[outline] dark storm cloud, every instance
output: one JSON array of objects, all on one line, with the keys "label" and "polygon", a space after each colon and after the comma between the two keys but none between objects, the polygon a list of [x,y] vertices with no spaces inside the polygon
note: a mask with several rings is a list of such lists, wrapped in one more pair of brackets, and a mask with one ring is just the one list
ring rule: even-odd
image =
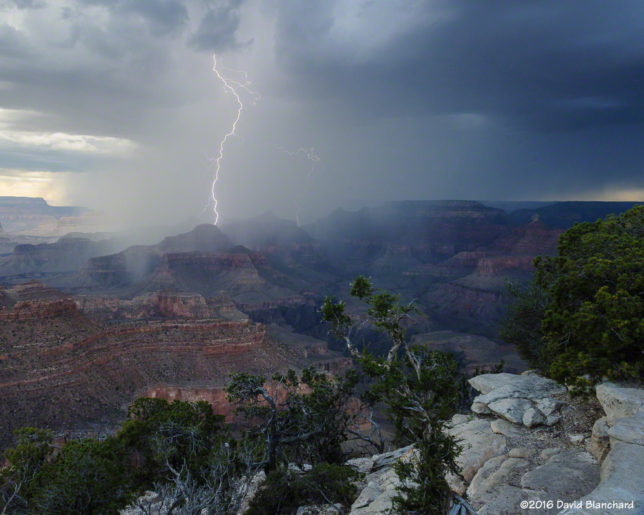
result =
[{"label": "dark storm cloud", "polygon": [[[186,49],[181,37],[187,35],[189,18],[186,3],[176,0],[83,0],[58,8],[50,6],[51,26],[58,29],[56,40],[41,39],[37,29],[23,28],[19,30],[7,25],[0,25],[0,57],[22,57],[0,61],[0,81],[8,87],[0,88],[0,107],[36,110],[52,114],[49,118],[36,121],[31,129],[54,129],[145,138],[140,123],[151,110],[179,105],[195,97],[194,87],[179,72],[186,57]],[[231,2],[216,10],[210,9],[204,16],[211,22],[210,34],[220,47],[233,48],[237,46],[235,31],[239,22],[236,10],[240,2]],[[196,9],[193,22],[196,26],[203,13]],[[98,16],[87,8],[100,8],[102,15]],[[206,56],[204,70],[208,73],[208,61]]]},{"label": "dark storm cloud", "polygon": [[[644,190],[644,157],[640,151],[644,132],[644,6],[640,1],[553,0],[489,1],[437,0],[55,0],[42,9],[26,9],[40,2],[0,2],[0,169],[48,171],[71,171],[87,176],[70,202],[103,205],[153,219],[195,215],[210,198],[213,153],[234,118],[235,101],[212,70],[212,52],[217,52],[222,71],[239,84],[249,80],[261,98],[255,106],[248,97],[238,125],[239,135],[228,142],[218,190],[224,220],[270,209],[294,218],[299,205],[323,214],[337,206],[412,198],[528,199],[589,197]],[[313,146],[321,158],[313,173],[308,162],[288,153]]]},{"label": "dark storm cloud", "polygon": [[217,52],[237,47],[241,45],[236,38],[236,33],[239,27],[240,21],[239,8],[243,1],[239,0],[229,0],[222,2],[216,2],[216,5],[210,7],[201,21],[195,34],[191,37],[190,41],[193,46],[199,50],[203,50]]},{"label": "dark storm cloud", "polygon": [[[601,1],[527,1],[518,2],[495,1],[483,2],[411,2],[425,13],[422,23],[412,24],[407,31],[392,38],[387,46],[357,56],[349,40],[342,49],[332,45],[334,27],[342,11],[331,7],[332,3],[321,3],[312,8],[309,1],[281,2],[277,46],[282,62],[302,87],[298,91],[333,97],[341,92],[350,96],[358,114],[365,116],[396,115],[423,112],[434,114],[460,112],[473,112],[546,131],[576,129],[588,126],[630,123],[644,120],[644,4],[635,0],[608,4]],[[366,41],[354,41],[358,48]]]},{"label": "dark storm cloud", "polygon": [[15,5],[18,9],[34,9],[43,8],[46,4],[44,0],[7,0],[9,4]]},{"label": "dark storm cloud", "polygon": [[119,16],[128,16],[137,15],[146,21],[151,32],[156,36],[161,36],[172,32],[180,28],[185,25],[188,19],[188,12],[183,2],[176,0],[85,0],[86,5],[101,5],[108,9]]},{"label": "dark storm cloud", "polygon": [[25,36],[14,28],[6,24],[0,23],[0,56],[3,56],[15,58],[27,57],[33,54],[33,50]]}]

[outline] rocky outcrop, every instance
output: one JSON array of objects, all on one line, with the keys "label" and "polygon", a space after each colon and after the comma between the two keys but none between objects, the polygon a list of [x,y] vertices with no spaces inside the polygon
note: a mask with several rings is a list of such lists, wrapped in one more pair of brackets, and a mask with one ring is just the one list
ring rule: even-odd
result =
[{"label": "rocky outcrop", "polygon": [[74,315],[77,311],[77,306],[73,299],[69,298],[49,301],[22,301],[15,304],[11,310],[0,310],[0,321],[20,321],[39,320],[59,317],[65,315]]},{"label": "rocky outcrop", "polygon": [[0,220],[4,226],[5,230],[11,232],[26,232],[29,234],[36,234],[38,228],[45,225],[51,225],[54,229],[57,225],[57,222],[63,218],[74,219],[80,219],[87,210],[83,208],[58,206],[51,206],[42,198],[0,196]]},{"label": "rocky outcrop", "polygon": [[399,460],[406,461],[412,459],[414,455],[413,446],[408,446],[394,451],[369,457],[349,460],[347,464],[357,469],[360,473],[365,474],[364,480],[358,485],[361,491],[350,510],[351,515],[365,515],[383,513],[389,513],[392,507],[392,501],[401,483],[392,465]]},{"label": "rocky outcrop", "polygon": [[470,379],[470,384],[478,391],[482,393],[473,400],[472,411],[478,414],[494,414],[516,424],[522,424],[527,427],[531,427],[544,424],[551,427],[561,419],[559,412],[563,404],[561,397],[566,394],[566,389],[552,380],[546,379],[534,374],[515,375],[509,374],[484,374]]},{"label": "rocky outcrop", "polygon": [[565,515],[580,514],[604,514],[639,513],[644,511],[644,389],[624,387],[611,383],[604,383],[596,387],[597,398],[607,416],[598,419],[593,427],[592,436],[588,444],[589,450],[599,457],[603,457],[599,486],[580,499],[577,505],[565,511]]},{"label": "rocky outcrop", "polygon": [[73,299],[59,291],[49,287],[37,281],[30,282],[16,285],[6,289],[0,288],[0,321],[32,321],[59,317],[68,315],[73,316],[79,313]]},{"label": "rocky outcrop", "polygon": [[[594,423],[586,416],[595,409],[587,401],[579,402],[569,398],[564,389],[551,381],[529,373],[518,376],[511,374],[484,374],[469,381],[482,394],[473,402],[480,414],[455,415],[448,425],[448,431],[458,439],[463,450],[458,460],[463,476],[448,476],[448,483],[457,494],[465,494],[479,515],[514,515],[525,511],[521,503],[526,501],[534,513],[590,514],[639,513],[644,509],[644,421],[642,417],[644,390],[605,383],[597,387],[597,396],[606,414]],[[352,508],[351,514],[386,513],[399,483],[391,465],[397,459],[410,459],[414,451],[406,448],[383,455],[349,461],[359,470],[366,473],[366,483]],[[550,426],[525,424],[525,414],[538,409],[545,419],[551,406],[561,419]],[[597,440],[606,440],[609,449],[602,462],[592,450]],[[495,409],[495,402],[506,400],[499,409]],[[512,404],[514,400],[526,401]]]},{"label": "rocky outcrop", "polygon": [[24,244],[15,245],[11,254],[0,257],[0,277],[5,282],[24,281],[24,277],[38,277],[76,273],[86,262],[90,258],[104,254],[114,247],[115,242],[111,240],[94,241],[88,238],[78,237],[63,237],[54,243]]},{"label": "rocky outcrop", "polygon": [[94,319],[105,321],[152,319],[190,319],[194,320],[218,318],[240,321],[248,320],[248,316],[241,312],[230,299],[223,296],[216,298],[206,298],[196,293],[185,293],[166,291],[161,291],[139,296],[132,299],[119,299],[118,297],[85,295],[77,296],[75,300],[80,310]]}]

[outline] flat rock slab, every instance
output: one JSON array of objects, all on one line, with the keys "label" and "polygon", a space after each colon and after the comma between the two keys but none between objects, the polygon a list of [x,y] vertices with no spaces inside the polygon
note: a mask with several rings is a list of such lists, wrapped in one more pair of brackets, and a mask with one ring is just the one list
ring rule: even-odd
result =
[{"label": "flat rock slab", "polygon": [[565,393],[566,389],[553,380],[541,377],[535,374],[523,375],[518,375],[506,373],[500,373],[498,374],[481,374],[470,379],[469,382],[473,388],[483,394],[487,394],[496,389],[507,386],[511,387],[516,390],[524,390],[531,391],[538,393],[537,397],[551,396],[557,394]]},{"label": "flat rock slab", "polygon": [[455,437],[463,448],[462,453],[457,457],[456,461],[462,471],[462,475],[467,482],[471,481],[474,475],[487,460],[496,456],[503,454],[506,450],[506,437],[492,432],[490,420],[475,418],[474,419],[454,425],[447,431]]},{"label": "flat rock slab", "polygon": [[483,505],[498,496],[498,491],[503,485],[508,484],[510,478],[517,470],[524,469],[530,465],[530,462],[521,458],[515,458],[503,456],[499,456],[487,461],[474,477],[467,490],[467,494],[474,504]]},{"label": "flat rock slab", "polygon": [[[626,514],[631,515],[644,513],[644,446],[615,441],[611,450],[604,460],[601,467],[601,482],[594,490],[580,500],[581,507],[569,508],[560,513],[567,515],[579,515],[583,514],[594,515],[605,515]],[[586,501],[598,503],[611,503],[615,502],[634,503],[634,506],[621,509],[613,504],[605,508],[586,508]]]},{"label": "flat rock slab", "polygon": [[632,416],[644,406],[644,389],[622,387],[612,383],[604,383],[596,386],[596,394],[599,401],[607,416],[609,426],[613,425],[616,420],[620,418]]},{"label": "flat rock slab", "polygon": [[494,433],[500,434],[509,438],[515,438],[524,437],[528,434],[526,429],[518,426],[507,421],[503,419],[496,419],[491,421],[491,428]]},{"label": "flat rock slab", "polygon": [[546,463],[526,473],[521,480],[521,486],[527,490],[547,492],[549,499],[567,501],[571,501],[577,499],[598,485],[600,477],[599,463],[587,452],[568,449],[551,456]]},{"label": "flat rock slab", "polygon": [[[503,485],[487,498],[481,499],[487,502],[477,511],[478,515],[514,515],[530,512],[524,511],[519,508],[521,501],[530,499],[530,496],[525,493],[521,488],[510,485]],[[541,515],[543,512],[538,512]],[[535,499],[539,497],[535,496]]]},{"label": "flat rock slab", "polygon": [[618,440],[622,442],[636,444],[644,446],[644,411],[641,410],[631,417],[625,417],[617,420],[613,426],[608,429],[608,436],[612,439]]}]

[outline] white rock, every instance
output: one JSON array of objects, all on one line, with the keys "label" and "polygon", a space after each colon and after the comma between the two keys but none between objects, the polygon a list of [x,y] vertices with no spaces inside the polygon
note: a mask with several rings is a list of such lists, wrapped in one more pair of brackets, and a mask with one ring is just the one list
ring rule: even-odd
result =
[{"label": "white rock", "polygon": [[517,424],[524,424],[529,427],[544,423],[552,425],[560,420],[557,411],[562,407],[562,402],[551,397],[555,395],[562,395],[566,391],[564,387],[551,380],[533,374],[527,375],[503,374],[484,374],[470,379],[470,384],[482,394],[475,398],[472,405],[472,411],[481,414],[495,414]]},{"label": "white rock", "polygon": [[550,397],[546,397],[536,401],[536,406],[539,410],[542,413],[546,416],[553,414],[556,410],[560,409],[563,405],[561,401],[554,399]]},{"label": "white rock", "polygon": [[601,462],[605,457],[609,450],[609,439],[608,432],[609,428],[606,417],[601,417],[595,421],[590,439],[587,442],[587,449],[595,458]]},{"label": "white rock", "polygon": [[548,459],[554,455],[559,454],[557,453],[561,452],[561,448],[557,447],[550,447],[552,448],[547,448],[543,450],[540,454],[540,457],[547,460]]},{"label": "white rock", "polygon": [[568,437],[572,444],[580,444],[584,441],[585,437],[583,434],[569,434]]},{"label": "white rock", "polygon": [[318,505],[302,506],[297,509],[296,515],[340,515],[343,513],[341,505],[337,504],[335,505],[328,504],[324,505]]},{"label": "white rock", "polygon": [[505,456],[501,456],[491,459],[477,472],[467,490],[468,497],[472,500],[473,503],[479,505],[486,504],[490,500],[484,497],[484,493],[494,492],[504,485],[508,483],[511,475],[517,469],[525,468],[530,464],[527,460],[519,458],[509,458]]},{"label": "white rock", "polygon": [[473,417],[472,415],[462,414],[455,414],[450,421],[449,420],[447,424],[450,428],[456,425],[466,423],[474,418]]},{"label": "white rock", "polygon": [[488,405],[483,402],[478,402],[475,398],[472,404],[471,409],[474,413],[481,414],[490,414],[491,412],[487,406]]},{"label": "white rock", "polygon": [[352,467],[361,473],[366,474],[372,471],[373,465],[373,461],[372,457],[364,457],[362,458],[356,458],[347,460],[346,464]]},{"label": "white rock", "polygon": [[525,411],[523,415],[522,420],[523,425],[529,428],[538,425],[543,424],[546,420],[543,414],[538,410],[532,407],[530,407]]},{"label": "white rock", "polygon": [[[520,509],[520,505],[521,501],[541,498],[533,492],[526,492],[520,488],[510,485],[502,485],[498,489],[491,493],[484,495],[481,500],[488,501],[477,511],[478,515],[514,515],[527,513]],[[475,502],[472,507],[478,508]]]},{"label": "white rock", "polygon": [[489,459],[504,453],[506,449],[506,440],[503,436],[493,433],[491,429],[491,425],[489,420],[476,418],[466,423],[457,425],[447,430],[448,432],[455,437],[463,448],[461,454],[457,457],[456,461],[461,469],[464,479],[469,482],[482,465]]},{"label": "white rock", "polygon": [[607,421],[609,425],[613,425],[617,419],[634,415],[644,404],[644,390],[642,389],[621,387],[612,383],[604,383],[596,386],[596,395],[607,416]]},{"label": "white rock", "polygon": [[613,426],[608,429],[608,433],[612,443],[613,439],[623,442],[635,444],[644,445],[644,411],[641,410],[631,417],[626,417],[618,419]]},{"label": "white rock", "polygon": [[488,407],[491,411],[507,420],[516,424],[523,424],[523,417],[526,411],[532,407],[532,404],[529,400],[521,398],[504,398],[488,404]]},{"label": "white rock", "polygon": [[523,447],[517,447],[512,449],[508,452],[508,456],[512,458],[522,458],[526,459],[531,457],[535,453],[534,449]]},{"label": "white rock", "polygon": [[400,481],[394,469],[389,468],[368,476],[369,481],[351,507],[350,515],[384,514],[391,510],[393,497],[397,494],[397,489],[400,485]]},{"label": "white rock", "polygon": [[487,394],[493,390],[501,387],[509,385],[517,389],[543,393],[540,397],[564,393],[566,389],[554,381],[534,374],[524,375],[518,375],[506,373],[501,373],[497,374],[484,374],[471,378],[469,381],[472,387],[483,394]]},{"label": "white rock", "polygon": [[569,449],[557,453],[551,456],[546,463],[526,473],[521,479],[521,486],[528,490],[547,492],[549,499],[560,499],[564,501],[571,501],[577,499],[586,492],[590,491],[599,483],[599,467],[596,461],[588,452]]},{"label": "white rock", "polygon": [[[604,515],[644,513],[644,446],[615,441],[611,450],[601,465],[601,480],[598,486],[591,492],[580,499],[582,508],[573,508],[562,511],[561,514],[570,515],[590,514],[595,515]],[[622,509],[585,509],[586,501],[605,502],[634,502],[634,508]]]},{"label": "white rock", "polygon": [[608,438],[608,433],[609,427],[607,423],[607,417],[601,417],[595,421],[592,431],[592,436],[599,438]]},{"label": "white rock", "polygon": [[547,416],[545,424],[548,426],[556,425],[554,424],[558,423],[561,419],[561,415],[557,413],[554,413]]},{"label": "white rock", "polygon": [[399,448],[389,452],[378,455],[372,456],[373,464],[372,470],[376,470],[393,465],[397,460],[407,461],[412,458],[414,446],[413,444],[405,447]]},{"label": "white rock", "polygon": [[503,435],[510,438],[514,438],[519,437],[525,435],[527,430],[521,427],[511,423],[503,419],[496,419],[491,421],[491,430],[495,433]]}]

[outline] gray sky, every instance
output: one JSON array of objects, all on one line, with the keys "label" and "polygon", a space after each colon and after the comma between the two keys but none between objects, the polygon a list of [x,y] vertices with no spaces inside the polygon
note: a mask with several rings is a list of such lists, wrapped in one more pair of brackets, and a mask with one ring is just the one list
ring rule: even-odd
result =
[{"label": "gray sky", "polygon": [[236,102],[212,69],[212,54],[216,52],[219,72],[237,84],[249,79],[258,98],[240,89],[244,105],[235,136],[227,140],[216,191],[222,220],[269,211],[304,221],[338,207],[401,199],[557,199],[644,200],[644,4],[640,1],[489,0],[481,3],[463,0],[0,0],[0,195],[42,195],[53,203],[83,204],[109,211],[130,222],[163,223],[197,217],[213,220],[210,190],[219,144],[236,117]]}]

